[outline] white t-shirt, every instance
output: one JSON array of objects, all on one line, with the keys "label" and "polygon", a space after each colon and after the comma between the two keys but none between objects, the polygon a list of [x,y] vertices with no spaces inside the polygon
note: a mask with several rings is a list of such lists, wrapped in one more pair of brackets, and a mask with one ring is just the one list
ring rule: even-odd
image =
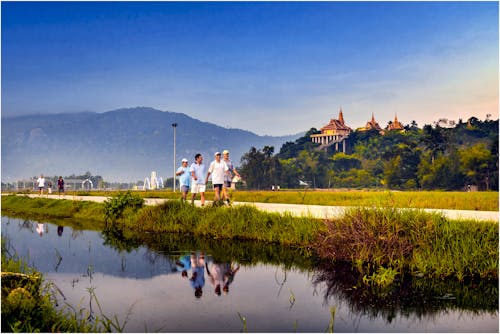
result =
[{"label": "white t-shirt", "polygon": [[44,187],[45,179],[40,177],[37,179],[38,188],[39,187]]},{"label": "white t-shirt", "polygon": [[212,179],[212,184],[222,184],[224,183],[224,179],[225,171],[226,173],[229,169],[226,163],[223,161],[218,162],[214,160],[215,161],[212,161],[209,168],[209,172],[211,173]]}]

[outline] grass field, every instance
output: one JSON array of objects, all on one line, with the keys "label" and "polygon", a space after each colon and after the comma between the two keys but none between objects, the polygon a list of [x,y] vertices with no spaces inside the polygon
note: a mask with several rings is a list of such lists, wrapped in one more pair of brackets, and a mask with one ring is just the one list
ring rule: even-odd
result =
[{"label": "grass field", "polygon": [[[240,202],[252,202],[298,204],[338,206],[392,207],[399,208],[419,208],[465,210],[490,211],[499,211],[499,192],[455,192],[433,191],[370,191],[354,190],[332,191],[314,190],[300,191],[294,190],[272,191],[255,191],[237,190],[232,192],[232,200]],[[175,193],[170,190],[160,190],[156,191],[133,191],[133,193],[146,198],[180,198],[180,192]],[[80,195],[113,196],[120,192],[92,191],[88,192],[76,192],[73,194]],[[213,200],[213,191],[208,191],[205,197],[209,200]],[[74,193],[69,191],[68,196]]]}]

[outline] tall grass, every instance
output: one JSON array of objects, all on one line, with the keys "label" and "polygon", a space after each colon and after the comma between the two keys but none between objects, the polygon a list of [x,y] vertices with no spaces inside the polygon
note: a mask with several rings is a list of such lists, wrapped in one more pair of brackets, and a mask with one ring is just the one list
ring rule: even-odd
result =
[{"label": "tall grass", "polygon": [[303,217],[299,219],[288,214],[268,213],[262,212],[251,206],[225,207],[208,206],[203,208],[196,207],[180,201],[170,201],[154,207],[146,207],[138,212],[137,215],[131,215],[124,219],[123,223],[126,228],[139,231],[177,233],[191,234],[218,239],[240,239],[251,240],[289,245],[308,245],[313,241],[317,232],[323,225],[320,221]]},{"label": "tall grass", "polygon": [[409,271],[414,274],[435,278],[455,278],[461,281],[465,278],[477,275],[483,278],[498,278],[498,224],[494,222],[460,221],[451,221],[438,214],[432,214],[416,210],[374,209],[357,208],[350,211],[341,218],[326,223],[327,230],[320,232],[315,247],[321,257],[354,263],[359,271],[365,274],[365,281],[384,285],[384,280],[392,281],[396,275]]}]

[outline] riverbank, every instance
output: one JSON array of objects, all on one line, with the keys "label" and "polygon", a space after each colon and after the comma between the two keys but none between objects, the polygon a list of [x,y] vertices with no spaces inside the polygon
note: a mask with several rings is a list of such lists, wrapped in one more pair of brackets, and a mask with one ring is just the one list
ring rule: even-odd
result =
[{"label": "riverbank", "polygon": [[[299,247],[313,256],[318,256],[327,261],[347,261],[352,263],[366,279],[367,284],[379,284],[381,276],[385,278],[384,284],[390,284],[398,276],[408,274],[431,278],[463,280],[467,278],[498,279],[498,222],[470,220],[451,220],[438,213],[430,213],[419,210],[399,210],[388,208],[356,208],[346,211],[339,217],[327,220],[308,217],[295,217],[290,214],[267,213],[250,206],[219,207],[208,205],[202,208],[176,201],[169,201],[153,206],[131,208],[123,198],[116,197],[116,204],[112,200],[102,204],[90,202],[41,198],[30,198],[22,196],[2,196],[2,214],[32,219],[49,218],[58,219],[71,218],[92,221],[106,229],[114,229],[124,236],[133,235],[140,239],[141,235],[169,233],[208,237],[214,239],[231,239],[250,240]],[[104,217],[112,206],[113,217],[106,222]]]},{"label": "riverbank", "polygon": [[[231,206],[241,206],[250,205],[254,206],[259,210],[271,213],[288,214],[297,217],[307,217],[321,219],[336,219],[342,216],[347,212],[358,206],[339,206],[278,203],[248,202],[233,202]],[[484,221],[499,221],[499,211],[460,210],[428,208],[418,208],[422,211],[433,214],[439,214],[449,219],[457,220],[466,219]],[[65,199],[76,201],[87,201],[91,202],[102,203],[111,198],[111,196],[83,195],[65,195],[61,196],[53,194],[37,195],[39,194],[19,194],[19,196],[26,196],[32,198]],[[171,200],[168,198],[153,198],[143,197],[146,205],[159,205]],[[195,206],[201,206],[200,201],[195,201]],[[413,208],[400,208],[402,211],[411,209]],[[458,207],[457,202],[450,206]],[[211,205],[211,201],[207,200],[207,205]],[[370,208],[376,208],[379,206],[367,206]],[[148,194],[140,194],[141,197]],[[8,194],[1,194],[4,196]]]}]

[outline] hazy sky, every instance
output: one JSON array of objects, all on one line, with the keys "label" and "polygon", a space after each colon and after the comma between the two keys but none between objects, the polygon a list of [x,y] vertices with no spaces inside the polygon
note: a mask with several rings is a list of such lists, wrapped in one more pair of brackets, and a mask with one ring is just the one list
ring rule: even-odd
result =
[{"label": "hazy sky", "polygon": [[498,2],[151,2],[57,2],[1,2],[2,116],[27,114],[90,111],[103,112],[124,107],[144,106],[183,113],[195,118],[224,126],[246,129],[259,134],[281,135],[295,133],[324,125],[332,118],[336,118],[341,105],[347,125],[353,128],[363,126],[373,114],[382,127],[396,115],[405,125],[415,119],[420,126],[445,118],[456,120],[475,116],[483,120],[489,114],[498,119],[499,83],[499,41]]}]

